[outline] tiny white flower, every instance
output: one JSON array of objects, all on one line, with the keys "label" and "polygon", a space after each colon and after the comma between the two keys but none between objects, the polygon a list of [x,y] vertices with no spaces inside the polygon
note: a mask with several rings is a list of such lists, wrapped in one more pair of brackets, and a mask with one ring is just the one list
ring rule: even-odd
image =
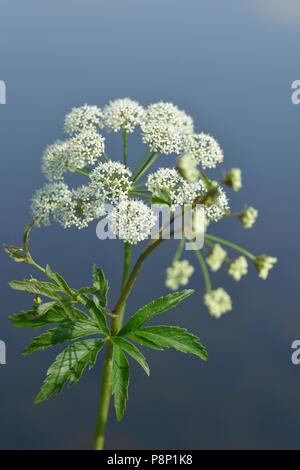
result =
[{"label": "tiny white flower", "polygon": [[75,107],[66,115],[64,125],[64,131],[70,134],[76,133],[90,128],[100,129],[99,128],[103,127],[102,122],[102,110],[98,107],[85,104],[84,106],[79,107]]},{"label": "tiny white flower", "polygon": [[95,192],[102,196],[102,199],[109,203],[116,204],[120,198],[126,198],[129,192],[132,188],[131,178],[132,174],[130,170],[126,166],[119,162],[108,161],[108,162],[100,163],[93,171],[90,175],[91,185]]},{"label": "tiny white flower", "polygon": [[144,143],[149,144],[149,146],[152,151],[159,152],[163,154],[180,154],[184,149],[188,138],[193,132],[193,119],[183,111],[179,110],[176,106],[171,103],[159,102],[154,104],[149,105],[146,109],[142,126],[142,135]]},{"label": "tiny white flower", "polygon": [[168,267],[166,271],[167,275],[166,282],[166,287],[172,290],[177,290],[180,286],[184,286],[188,284],[190,278],[194,271],[194,267],[190,264],[188,260],[184,260],[178,261],[178,260],[173,262],[172,266]]},{"label": "tiny white flower", "polygon": [[225,260],[227,256],[227,252],[224,250],[220,244],[216,243],[217,244],[214,244],[213,248],[209,255],[207,256],[206,261],[209,266],[211,270],[215,272],[219,270]]},{"label": "tiny white flower", "polygon": [[204,133],[194,134],[191,139],[189,139],[187,147],[187,151],[192,154],[196,162],[204,168],[215,168],[217,164],[222,163],[224,159],[223,151],[216,140],[211,136]]},{"label": "tiny white flower", "polygon": [[183,178],[184,178],[191,182],[195,182],[199,177],[200,173],[197,167],[197,163],[193,157],[191,153],[187,153],[183,155],[179,158],[179,159],[177,167],[179,172]]},{"label": "tiny white flower", "polygon": [[64,228],[68,228],[72,226],[75,226],[80,229],[85,228],[93,221],[104,215],[106,213],[104,203],[99,194],[95,192],[91,185],[83,185],[76,189],[72,190],[71,201],[67,204],[59,211],[58,218],[60,223]]},{"label": "tiny white flower", "polygon": [[136,244],[141,241],[147,239],[151,233],[151,231],[157,221],[157,217],[147,205],[141,201],[130,199],[124,199],[119,202],[119,205],[108,214],[108,219],[111,225],[112,232],[121,239],[131,244]]},{"label": "tiny white flower", "polygon": [[217,222],[224,217],[229,210],[229,203],[228,198],[226,194],[223,189],[217,183],[213,182],[215,191],[213,195],[207,197],[207,198],[204,202],[206,216],[209,221]]},{"label": "tiny white flower", "polygon": [[223,180],[226,185],[230,187],[233,191],[237,191],[236,192],[240,190],[242,186],[242,176],[241,169],[239,168],[232,168],[232,169],[228,171]]},{"label": "tiny white flower", "polygon": [[180,175],[176,169],[168,168],[161,168],[148,176],[147,183],[147,188],[154,195],[159,196],[159,191],[164,191],[168,194],[172,203],[172,209],[179,205],[190,204],[194,202],[197,197],[200,197],[205,195],[207,191],[202,181],[192,182],[187,181]]},{"label": "tiny white flower", "polygon": [[[42,170],[46,176],[49,181],[61,180],[64,173],[69,169],[71,172],[73,168],[72,161],[72,157],[70,153],[70,148],[69,141],[64,142],[62,141],[56,141],[55,143],[47,147],[43,153],[42,158]],[[79,166],[75,165],[75,169]]]},{"label": "tiny white flower", "polygon": [[204,302],[208,309],[210,314],[216,318],[218,318],[223,314],[227,312],[232,310],[232,303],[231,298],[227,292],[222,288],[218,288],[207,292],[204,296]]},{"label": "tiny white flower", "polygon": [[228,273],[229,275],[233,277],[234,280],[239,281],[240,281],[241,277],[247,274],[248,270],[248,264],[247,259],[243,256],[241,256],[231,262],[229,266]]},{"label": "tiny white flower", "polygon": [[250,206],[251,207],[246,208],[239,216],[244,228],[247,229],[251,229],[254,224],[258,215],[258,210]]},{"label": "tiny white flower", "polygon": [[[70,139],[70,161],[74,167],[76,163],[78,168],[82,168],[87,165],[96,163],[99,157],[103,155],[104,151],[104,137],[99,134],[94,128],[90,128],[82,131]],[[74,162],[71,160],[74,159]]]},{"label": "tiny white flower", "polygon": [[126,130],[128,133],[132,133],[136,126],[140,126],[142,122],[144,114],[144,109],[138,102],[134,101],[129,98],[125,98],[112,101],[104,107],[103,112],[103,120],[104,126],[107,131],[112,131],[116,132],[122,129]]},{"label": "tiny white flower", "polygon": [[37,190],[33,198],[31,207],[34,218],[36,219],[37,225],[49,225],[52,217],[54,221],[58,221],[60,212],[66,207],[70,205],[72,198],[72,193],[66,184],[62,182],[56,182],[47,184],[41,189]]},{"label": "tiny white flower", "polygon": [[275,263],[279,260],[275,257],[271,257],[266,255],[261,255],[257,257],[256,257],[254,261],[255,266],[258,272],[259,277],[264,280],[266,280],[268,276],[270,269],[272,269]]}]

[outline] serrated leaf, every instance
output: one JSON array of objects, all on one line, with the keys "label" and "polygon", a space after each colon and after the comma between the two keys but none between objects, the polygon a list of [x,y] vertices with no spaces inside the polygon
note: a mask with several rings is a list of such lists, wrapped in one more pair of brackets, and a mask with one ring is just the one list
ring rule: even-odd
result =
[{"label": "serrated leaf", "polygon": [[112,339],[113,343],[120,347],[122,350],[128,354],[139,363],[149,377],[150,371],[149,366],[144,356],[139,350],[137,347],[127,340],[123,338],[117,336],[113,336]]},{"label": "serrated leaf", "polygon": [[49,265],[47,265],[46,268],[46,274],[48,277],[50,279],[59,287],[61,291],[68,295],[72,297],[76,295],[76,291],[70,287],[63,277],[59,274],[52,271]]},{"label": "serrated leaf", "polygon": [[114,396],[114,404],[117,420],[120,421],[124,414],[126,406],[126,402],[128,398],[129,372],[129,365],[125,355],[120,347],[113,343],[112,368],[112,392]]},{"label": "serrated leaf", "polygon": [[127,334],[136,330],[140,328],[143,324],[159,314],[165,311],[175,307],[178,303],[182,301],[191,295],[195,291],[190,289],[179,291],[168,295],[164,297],[154,300],[138,310],[129,320],[119,333],[119,336]]},{"label": "serrated leaf", "polygon": [[99,326],[100,331],[104,334],[108,336],[110,335],[110,331],[107,325],[107,324],[105,316],[105,311],[101,306],[97,306],[93,300],[91,299],[86,295],[83,294],[79,296],[79,301],[83,304],[90,314],[97,322]]},{"label": "serrated leaf", "polygon": [[74,307],[69,307],[72,308],[72,316],[70,316],[70,312],[66,313],[66,309],[56,303],[58,302],[47,302],[39,305],[30,310],[26,311],[10,316],[9,318],[13,325],[17,327],[32,328],[36,328],[51,324],[58,324],[63,322],[71,318],[76,319],[86,319],[87,317],[84,313]]},{"label": "serrated leaf", "polygon": [[140,337],[135,334],[135,332],[130,332],[129,334],[128,332],[128,337],[132,340],[141,345],[148,348],[156,350],[160,350],[160,351],[164,349],[162,346],[160,346],[149,339]]},{"label": "serrated leaf", "polygon": [[168,348],[173,348],[181,352],[193,354],[197,356],[203,360],[207,360],[208,357],[206,349],[200,342],[198,337],[195,336],[185,329],[173,326],[151,326],[153,327],[148,327],[135,331],[135,337],[142,340],[148,340],[152,342],[163,349]]},{"label": "serrated leaf", "polygon": [[94,294],[96,304],[100,304],[100,306],[105,307],[107,303],[108,288],[108,282],[102,270],[94,264],[93,269],[93,285],[96,290]]},{"label": "serrated leaf", "polygon": [[70,345],[61,353],[57,357],[55,361],[48,370],[44,384],[36,398],[34,403],[39,403],[48,399],[55,394],[59,393],[67,382],[72,384],[78,381],[87,365],[90,365],[90,369],[95,363],[96,357],[102,348],[106,340],[92,339],[87,339],[85,340],[76,342]]},{"label": "serrated leaf", "polygon": [[36,279],[32,278],[30,279],[26,279],[21,281],[17,280],[14,280],[9,283],[10,287],[15,290],[24,291],[33,294],[37,294],[41,295],[57,300],[59,300],[61,297],[58,292],[59,292],[59,288],[51,283],[40,281]]},{"label": "serrated leaf", "polygon": [[75,321],[71,321],[65,322],[58,327],[50,330],[33,339],[31,343],[23,352],[24,355],[28,355],[34,352],[39,350],[43,350],[56,345],[67,341],[71,341],[86,336],[98,334],[99,336],[99,329],[97,325],[91,320],[79,320]]},{"label": "serrated leaf", "polygon": [[23,248],[16,247],[12,245],[4,245],[4,249],[5,251],[9,256],[12,259],[16,262],[26,262],[26,255],[24,252]]}]

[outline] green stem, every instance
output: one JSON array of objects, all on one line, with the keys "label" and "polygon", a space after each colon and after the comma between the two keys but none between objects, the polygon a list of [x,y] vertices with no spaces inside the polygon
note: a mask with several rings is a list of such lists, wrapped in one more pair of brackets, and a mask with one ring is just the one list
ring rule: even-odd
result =
[{"label": "green stem", "polygon": [[184,247],[185,242],[185,238],[183,238],[179,241],[178,246],[173,259],[173,263],[179,260],[182,254]]},{"label": "green stem", "polygon": [[88,170],[86,170],[78,168],[74,171],[77,173],[85,176],[89,176],[90,175],[90,171]]},{"label": "green stem", "polygon": [[[105,441],[105,434],[109,412],[111,398],[112,378],[112,345],[109,341],[103,368],[100,389],[100,402],[95,434],[94,447],[95,450],[103,450]],[[129,276],[131,261],[131,245],[128,243],[124,243],[124,258],[122,282],[122,290],[123,290]],[[125,311],[125,301],[119,315],[112,320],[111,329],[113,331],[117,331],[121,328]]]},{"label": "green stem", "polygon": [[237,251],[244,255],[253,261],[254,261],[256,257],[252,253],[236,244],[213,235],[207,234],[205,235],[205,239],[211,240],[217,242],[218,242],[235,250],[236,251]]},{"label": "green stem", "polygon": [[127,166],[127,133],[126,129],[123,129],[123,155],[124,165]]},{"label": "green stem", "polygon": [[137,172],[133,179],[134,182],[138,181],[143,175],[152,165],[155,161],[157,159],[158,155],[156,152],[152,152],[149,157],[145,163]]},{"label": "green stem", "polygon": [[210,292],[212,289],[212,284],[211,282],[209,273],[204,259],[202,253],[198,250],[196,246],[194,251],[196,258],[197,258],[202,269],[204,280],[205,284],[206,292]]}]

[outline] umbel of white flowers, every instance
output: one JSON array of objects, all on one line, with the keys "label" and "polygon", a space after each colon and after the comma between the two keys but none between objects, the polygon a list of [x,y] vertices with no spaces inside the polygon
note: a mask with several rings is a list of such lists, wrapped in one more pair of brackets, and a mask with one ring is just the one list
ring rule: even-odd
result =
[{"label": "umbel of white flowers", "polygon": [[[106,203],[114,207],[109,217],[113,234],[130,244],[136,244],[148,238],[157,221],[157,216],[150,207],[150,203],[162,199],[173,210],[175,206],[193,203],[200,200],[204,207],[206,219],[206,228],[230,214],[229,201],[224,189],[225,185],[237,192],[242,186],[241,169],[232,168],[221,181],[212,180],[204,173],[204,169],[213,169],[225,159],[219,143],[210,135],[196,131],[191,117],[171,103],[159,102],[145,107],[128,98],[114,100],[102,108],[86,105],[73,109],[65,118],[64,129],[68,137],[47,147],[42,156],[42,169],[48,181],[45,186],[37,191],[32,200],[32,211],[38,225],[48,225],[53,220],[66,228],[73,227],[84,228],[106,214]],[[219,239],[211,239],[206,232],[206,248],[210,249],[205,261],[201,253],[196,253],[206,280],[206,292],[204,301],[213,316],[218,317],[232,308],[231,297],[221,288],[212,291],[206,264],[215,272],[225,262],[229,264],[228,273],[237,281],[247,273],[248,265],[244,255],[231,262]],[[124,143],[135,130],[139,132],[146,147],[145,160],[135,172],[129,168],[127,162],[127,151],[124,151],[123,161],[113,161],[107,154],[105,147],[106,133],[122,131]],[[187,283],[194,270],[187,260],[181,261],[178,253],[167,273],[167,286],[173,290]],[[256,257],[248,253],[261,278],[266,279],[269,270],[277,260],[266,256]],[[256,209],[250,207],[237,215],[245,228],[251,228],[258,214]],[[80,187],[71,187],[64,178],[69,173],[78,173],[86,178]],[[152,173],[151,165],[160,155],[165,164]]]}]

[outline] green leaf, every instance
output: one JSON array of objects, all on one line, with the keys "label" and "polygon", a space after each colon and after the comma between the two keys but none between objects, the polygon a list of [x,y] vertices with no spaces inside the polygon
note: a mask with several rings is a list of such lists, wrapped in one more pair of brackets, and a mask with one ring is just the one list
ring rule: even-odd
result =
[{"label": "green leaf", "polygon": [[35,403],[39,403],[60,392],[65,384],[69,382],[72,384],[78,381],[87,365],[93,367],[99,352],[102,348],[106,340],[92,339],[87,339],[82,341],[76,342],[70,345],[61,353],[57,357],[55,361],[48,370],[44,384],[35,400]]},{"label": "green leaf", "polygon": [[5,251],[9,256],[12,259],[16,262],[26,262],[27,258],[25,253],[24,252],[23,248],[16,247],[12,245],[4,245],[4,249]]},{"label": "green leaf", "polygon": [[50,324],[58,324],[64,322],[70,318],[77,319],[86,319],[88,318],[84,313],[77,309],[72,306],[69,306],[69,309],[72,309],[72,315],[68,309],[68,314],[66,311],[66,306],[63,307],[57,304],[57,302],[47,302],[39,305],[30,310],[26,311],[10,316],[9,318],[13,325],[17,327],[29,327],[36,328],[44,326]]},{"label": "green leaf", "polygon": [[143,346],[156,350],[162,350],[165,349],[161,346],[146,338],[141,338],[143,337],[136,336],[135,332],[131,332],[127,334],[129,338]]},{"label": "green leaf", "polygon": [[80,302],[84,305],[93,318],[96,320],[100,330],[102,333],[108,336],[110,335],[110,331],[107,325],[105,315],[105,311],[101,306],[97,306],[93,300],[91,299],[86,295],[80,295],[79,298]]},{"label": "green leaf", "polygon": [[47,265],[46,268],[46,274],[48,277],[50,279],[58,286],[61,291],[70,296],[73,297],[76,295],[76,291],[70,288],[70,287],[65,280],[61,275],[52,271],[49,265]]},{"label": "green leaf", "polygon": [[76,321],[69,321],[62,324],[57,328],[49,330],[41,335],[33,339],[31,343],[23,352],[24,355],[28,355],[38,350],[43,350],[53,346],[57,344],[76,339],[86,336],[97,334],[99,335],[99,329],[97,325],[91,320],[80,320]]},{"label": "green leaf", "polygon": [[193,354],[206,361],[208,357],[205,347],[202,345],[197,337],[190,333],[185,329],[173,326],[151,326],[153,327],[148,327],[135,331],[135,337],[137,342],[147,340],[152,342],[159,347],[163,348],[173,348],[181,352]]},{"label": "green leaf", "polygon": [[16,280],[10,282],[9,284],[11,288],[16,290],[23,291],[33,294],[43,295],[50,298],[58,300],[62,297],[58,293],[60,289],[52,283],[44,282],[38,280],[33,278],[30,279],[26,279],[22,281]]},{"label": "green leaf", "polygon": [[154,300],[138,310],[129,320],[119,333],[119,335],[124,335],[139,329],[141,325],[148,321],[159,314],[165,311],[175,307],[178,303],[190,296],[195,290],[187,289],[185,290],[179,291],[168,295],[164,297]]},{"label": "green leaf", "polygon": [[93,269],[93,285],[96,290],[95,295],[95,302],[100,304],[100,306],[105,307],[107,303],[108,288],[108,282],[102,270],[94,264]]},{"label": "green leaf", "polygon": [[117,420],[120,421],[124,414],[126,406],[126,402],[128,398],[129,372],[129,365],[125,355],[120,347],[113,343],[112,369],[112,392],[114,396],[114,403]]},{"label": "green leaf", "polygon": [[128,354],[139,363],[149,377],[150,371],[149,366],[144,356],[139,350],[137,347],[127,340],[123,338],[117,336],[113,336],[112,339],[113,343],[120,347],[120,348]]}]

